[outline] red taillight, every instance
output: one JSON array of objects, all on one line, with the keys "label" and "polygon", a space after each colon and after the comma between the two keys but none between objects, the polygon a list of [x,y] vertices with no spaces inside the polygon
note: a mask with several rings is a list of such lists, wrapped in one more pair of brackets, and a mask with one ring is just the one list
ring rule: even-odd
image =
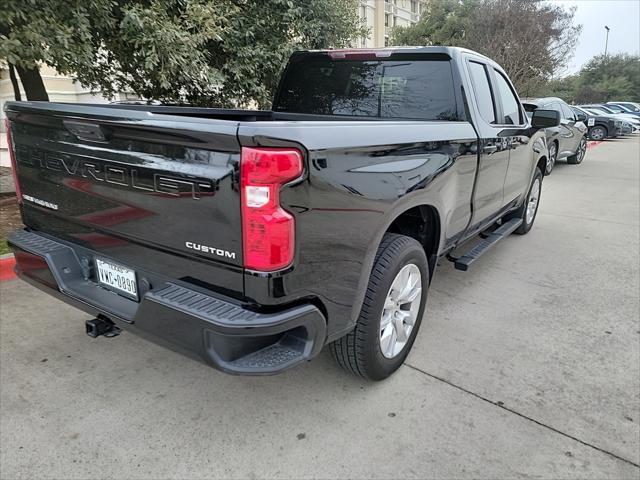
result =
[{"label": "red taillight", "polygon": [[20,188],[18,180],[17,170],[17,166],[14,152],[12,142],[12,138],[10,128],[10,123],[8,119],[9,118],[5,118],[5,126],[7,138],[7,145],[11,164],[11,168],[16,195],[18,203],[22,203],[22,197]]},{"label": "red taillight", "polygon": [[291,148],[254,148],[242,147],[240,171],[243,233],[243,248],[244,266],[249,269],[260,271],[274,271],[287,267],[292,263],[295,249],[295,228],[293,216],[281,207],[279,201],[279,192],[282,185],[299,177],[304,170],[301,151]]}]

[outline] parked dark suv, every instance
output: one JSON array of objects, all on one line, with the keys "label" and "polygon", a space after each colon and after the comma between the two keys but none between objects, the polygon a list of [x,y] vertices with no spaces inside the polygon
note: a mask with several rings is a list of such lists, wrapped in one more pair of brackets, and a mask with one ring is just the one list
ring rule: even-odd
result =
[{"label": "parked dark suv", "polygon": [[609,138],[615,138],[622,133],[622,121],[603,115],[597,115],[575,106],[570,106],[576,115],[577,119],[587,125],[589,139],[596,141],[600,141]]},{"label": "parked dark suv", "polygon": [[577,164],[581,163],[585,156],[587,144],[587,128],[583,122],[578,120],[575,113],[568,104],[561,99],[556,97],[546,97],[548,98],[530,99],[523,99],[522,102],[527,113],[531,116],[533,111],[539,109],[550,110],[554,110],[560,113],[561,122],[559,126],[546,129],[546,135],[549,152],[545,174],[548,175],[552,170],[557,160],[566,158],[568,164]]}]

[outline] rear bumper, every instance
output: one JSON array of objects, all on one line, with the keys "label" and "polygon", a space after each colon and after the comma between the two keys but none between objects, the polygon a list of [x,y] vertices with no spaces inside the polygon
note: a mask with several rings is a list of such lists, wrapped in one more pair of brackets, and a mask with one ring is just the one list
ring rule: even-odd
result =
[{"label": "rear bumper", "polygon": [[23,279],[42,290],[93,315],[105,315],[124,330],[129,330],[157,343],[200,360],[228,373],[257,375],[278,373],[313,357],[319,353],[326,339],[326,321],[319,309],[308,303],[272,313],[260,313],[235,300],[224,298],[207,290],[162,278],[149,272],[139,272],[140,302],[120,296],[99,286],[95,280],[93,252],[80,246],[64,243],[31,231],[16,231],[7,240],[15,253],[17,274]]}]

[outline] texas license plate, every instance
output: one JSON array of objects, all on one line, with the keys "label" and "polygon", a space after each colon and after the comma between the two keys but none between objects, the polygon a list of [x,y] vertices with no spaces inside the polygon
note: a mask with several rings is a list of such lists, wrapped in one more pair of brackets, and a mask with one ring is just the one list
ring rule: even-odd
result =
[{"label": "texas license plate", "polygon": [[121,295],[138,300],[138,291],[135,271],[112,262],[96,258],[95,260],[96,264],[99,284]]}]

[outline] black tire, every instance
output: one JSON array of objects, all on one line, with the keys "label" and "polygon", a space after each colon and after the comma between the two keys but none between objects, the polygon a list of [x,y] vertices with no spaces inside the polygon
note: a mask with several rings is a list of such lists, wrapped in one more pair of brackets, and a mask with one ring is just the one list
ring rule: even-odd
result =
[{"label": "black tire", "polygon": [[[534,224],[538,209],[541,195],[543,174],[537,167],[535,173],[527,193],[526,201],[515,211],[507,215],[502,221],[507,221],[518,218],[523,220],[522,224],[513,232],[516,234],[523,235],[529,232]],[[530,201],[533,187],[537,180],[539,183],[539,189],[538,198],[532,218],[527,222],[527,208]]]},{"label": "black tire", "polygon": [[557,160],[558,150],[558,143],[554,141],[549,145],[548,158],[546,165],[544,174],[549,175],[553,169]]},{"label": "black tire", "polygon": [[[425,306],[429,281],[429,269],[425,252],[421,244],[411,237],[387,233],[378,248],[361,311],[354,330],[345,336],[333,342],[330,347],[333,355],[339,365],[349,372],[371,380],[382,380],[394,373],[402,364],[410,351],[420,326]],[[401,269],[412,262],[420,270],[422,292],[419,309],[413,327],[403,348],[394,358],[388,358],[383,355],[380,343],[380,324],[386,297],[396,276]]]},{"label": "black tire", "polygon": [[596,141],[600,141],[605,139],[609,136],[608,131],[606,127],[599,125],[597,125],[590,128],[588,132],[589,139]]},{"label": "black tire", "polygon": [[583,160],[586,154],[587,144],[587,140],[586,136],[583,136],[580,141],[577,152],[573,155],[567,158],[567,164],[580,164]]}]

